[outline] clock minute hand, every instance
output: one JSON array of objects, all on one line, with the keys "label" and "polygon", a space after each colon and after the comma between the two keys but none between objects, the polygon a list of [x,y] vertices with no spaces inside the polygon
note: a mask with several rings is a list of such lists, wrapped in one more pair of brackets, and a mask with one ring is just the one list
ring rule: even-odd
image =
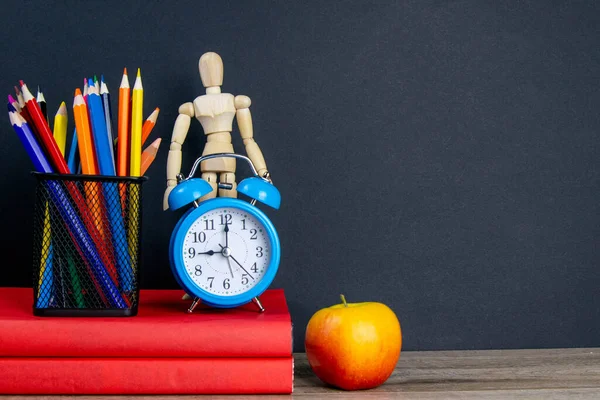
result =
[{"label": "clock minute hand", "polygon": [[225,226],[224,230],[225,234],[225,238],[226,242],[225,247],[229,247],[228,244],[228,233],[229,231],[228,224],[229,223],[225,222]]},{"label": "clock minute hand", "polygon": [[256,279],[249,273],[248,272],[231,254],[230,257],[244,272],[254,280]]}]

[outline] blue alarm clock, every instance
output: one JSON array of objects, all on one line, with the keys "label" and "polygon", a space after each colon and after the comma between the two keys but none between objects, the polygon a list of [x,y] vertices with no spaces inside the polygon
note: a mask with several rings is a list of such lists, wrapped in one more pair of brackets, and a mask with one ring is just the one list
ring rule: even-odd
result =
[{"label": "blue alarm clock", "polygon": [[[192,312],[199,302],[218,308],[232,308],[254,301],[262,313],[264,309],[258,298],[271,284],[278,270],[280,259],[280,242],[276,229],[265,213],[255,206],[257,201],[276,209],[280,207],[281,197],[279,191],[270,181],[259,176],[251,160],[244,156],[231,153],[219,153],[201,157],[196,160],[188,177],[178,176],[178,183],[168,197],[169,208],[175,210],[189,205],[193,205],[181,218],[176,225],[171,236],[169,253],[172,273],[179,284],[194,300],[188,312]],[[246,160],[255,176],[246,178],[239,183],[237,191],[249,197],[252,201],[248,202],[235,198],[218,197],[198,203],[198,199],[213,190],[210,184],[204,180],[193,176],[202,161],[222,157],[229,157]],[[222,187],[230,189],[232,184],[218,184]]]}]

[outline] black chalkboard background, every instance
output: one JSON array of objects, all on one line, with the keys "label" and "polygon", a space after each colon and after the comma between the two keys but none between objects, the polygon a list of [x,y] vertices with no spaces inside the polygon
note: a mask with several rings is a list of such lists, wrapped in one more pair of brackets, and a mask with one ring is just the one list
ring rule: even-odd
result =
[{"label": "black chalkboard background", "polygon": [[[157,106],[162,109],[153,136],[165,140],[145,184],[142,288],[177,288],[168,266],[168,238],[181,212],[162,212],[166,157],[178,106],[204,93],[196,65],[202,53],[213,50],[223,57],[225,68],[223,91],[251,96],[256,139],[284,199],[280,212],[266,211],[279,229],[284,255],[274,286],[285,288],[295,327],[295,351],[302,351],[305,325],[316,309],[336,303],[341,292],[351,301],[384,301],[397,313],[403,328],[405,350],[600,346],[600,4],[595,1],[440,1],[338,2],[196,1],[118,1],[4,2],[0,18],[5,36],[0,46],[3,59],[0,86],[7,95],[21,78],[33,88],[42,84],[52,116],[63,99],[71,107],[73,92],[85,76],[104,74],[115,101],[123,67],[142,70],[145,92],[145,117]],[[32,210],[35,182],[28,172],[33,168],[2,112],[0,144],[2,247],[1,286],[31,285]],[[194,121],[184,148],[184,170],[188,171],[205,140],[199,123]],[[243,153],[241,140],[234,126],[234,147]]]}]

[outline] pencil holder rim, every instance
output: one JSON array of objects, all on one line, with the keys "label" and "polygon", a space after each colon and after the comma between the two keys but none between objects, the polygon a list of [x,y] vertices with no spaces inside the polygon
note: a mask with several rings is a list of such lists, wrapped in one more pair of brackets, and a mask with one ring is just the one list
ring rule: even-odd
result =
[{"label": "pencil holder rim", "polygon": [[146,176],[137,177],[127,176],[118,176],[96,175],[70,174],[46,173],[36,171],[32,171],[31,173],[38,181],[51,180],[74,181],[112,181],[119,182],[142,183],[150,179]]}]

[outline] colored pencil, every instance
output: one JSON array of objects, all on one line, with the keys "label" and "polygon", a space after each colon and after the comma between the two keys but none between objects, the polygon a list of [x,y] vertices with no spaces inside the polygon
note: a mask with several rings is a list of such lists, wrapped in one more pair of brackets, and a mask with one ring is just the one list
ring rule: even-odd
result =
[{"label": "colored pencil", "polygon": [[115,176],[115,169],[113,160],[111,156],[112,152],[112,141],[108,140],[106,121],[101,99],[98,88],[90,78],[88,92],[88,109],[96,153],[96,158],[98,165],[98,170],[100,174],[110,176]]},{"label": "colored pencil", "polygon": [[[36,300],[36,308],[47,308],[53,299],[54,285],[54,277],[52,261],[54,254],[51,240],[47,240],[47,246],[44,244],[42,251],[41,269],[39,274],[37,299]],[[49,222],[44,224],[44,231],[46,226],[51,227]]]},{"label": "colored pencil", "polygon": [[22,93],[17,86],[14,86],[15,91],[19,105],[20,108],[24,108],[24,101]]},{"label": "colored pencil", "polygon": [[13,96],[9,94],[8,97],[8,99],[9,105],[10,103],[15,110],[15,111],[20,113],[21,111],[20,105],[19,104],[17,100],[12,97]]},{"label": "colored pencil", "polygon": [[70,174],[67,164],[58,147],[47,122],[43,116],[35,98],[33,96],[25,84],[21,80],[21,91],[22,91],[25,103],[25,108],[27,109],[38,134],[47,153],[51,164],[61,174]]},{"label": "colored pencil", "polygon": [[80,160],[83,174],[90,175],[97,175],[98,171],[97,170],[94,147],[88,119],[88,113],[86,103],[84,100],[80,89],[76,89],[73,106],[73,110],[76,127]]},{"label": "colored pencil", "polygon": [[69,151],[68,162],[67,160],[68,164],[69,170],[74,171],[78,170],[77,169],[77,157],[79,153],[78,150],[78,143],[77,132],[76,127],[73,131],[72,139]]},{"label": "colored pencil", "polygon": [[154,160],[156,156],[158,150],[162,139],[158,137],[154,142],[149,145],[142,153],[141,170],[141,174],[144,175],[147,170]]},{"label": "colored pencil", "polygon": [[36,101],[37,101],[43,116],[46,120],[47,123],[48,121],[47,108],[45,97],[39,85],[38,84],[37,90]]},{"label": "colored pencil", "polygon": [[89,93],[88,79],[84,78],[83,95],[83,96],[87,104],[87,97]]},{"label": "colored pencil", "polygon": [[142,146],[143,146],[153,129],[156,123],[160,109],[157,107],[146,120],[142,128]]},{"label": "colored pencil", "polygon": [[85,308],[85,302],[83,297],[82,290],[78,274],[73,259],[69,253],[67,256],[67,261],[70,277],[72,283],[73,291],[76,303],[78,308]]},{"label": "colored pencil", "polygon": [[107,86],[104,80],[103,76],[101,76],[101,81],[100,94],[102,101],[107,132],[107,135],[113,168],[116,172],[113,142],[112,116],[112,112],[110,100],[110,94]]},{"label": "colored pencil", "polygon": [[[59,208],[71,235],[77,244],[78,250],[84,258],[89,261],[95,277],[103,290],[99,291],[107,295],[112,305],[118,308],[127,308],[127,304],[120,295],[116,287],[108,275],[86,228],[80,219],[77,211],[72,207],[69,196],[58,182],[51,180],[47,181],[50,195],[54,204]],[[10,112],[9,116],[13,128],[21,140],[35,167],[38,172],[50,173],[54,172],[42,149],[37,142],[35,136],[26,123],[16,112]],[[71,197],[75,197],[70,189],[70,185],[65,185]]]},{"label": "colored pencil", "polygon": [[119,90],[118,128],[118,136],[117,151],[118,155],[117,164],[117,170],[118,176],[127,176],[129,168],[129,131],[130,109],[130,87],[126,68],[125,67]]},{"label": "colored pencil", "polygon": [[17,101],[19,105],[19,106],[18,110],[21,115],[27,122],[34,133],[36,133],[34,128],[33,123],[26,108],[25,109],[25,104],[22,92],[19,90],[17,86],[14,87],[17,97]]},{"label": "colored pencil", "polygon": [[130,176],[141,176],[141,166],[142,138],[143,101],[143,88],[140,70],[139,67],[134,85],[132,96],[131,125],[130,159]]},{"label": "colored pencil", "polygon": [[68,118],[67,114],[67,110],[65,102],[62,102],[55,116],[54,120],[53,131],[53,135],[61,152],[64,158],[66,145],[67,128]]}]

